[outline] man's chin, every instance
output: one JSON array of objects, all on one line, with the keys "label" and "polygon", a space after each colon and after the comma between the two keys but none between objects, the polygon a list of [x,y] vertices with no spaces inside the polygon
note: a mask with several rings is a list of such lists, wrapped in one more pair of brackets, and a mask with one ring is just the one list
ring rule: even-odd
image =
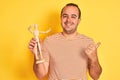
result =
[{"label": "man's chin", "polygon": [[71,31],[65,30],[64,32],[69,35],[74,33],[76,31]]}]

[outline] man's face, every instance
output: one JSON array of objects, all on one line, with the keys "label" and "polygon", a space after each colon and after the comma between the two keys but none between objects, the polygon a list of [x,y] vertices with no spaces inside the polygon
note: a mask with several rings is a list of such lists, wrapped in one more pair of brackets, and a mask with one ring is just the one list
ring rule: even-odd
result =
[{"label": "man's face", "polygon": [[79,17],[79,13],[77,7],[73,6],[66,6],[63,10],[63,12],[61,14],[61,22],[63,30],[65,33],[70,34],[74,33],[77,29],[78,23],[79,25],[80,19],[77,17]]}]

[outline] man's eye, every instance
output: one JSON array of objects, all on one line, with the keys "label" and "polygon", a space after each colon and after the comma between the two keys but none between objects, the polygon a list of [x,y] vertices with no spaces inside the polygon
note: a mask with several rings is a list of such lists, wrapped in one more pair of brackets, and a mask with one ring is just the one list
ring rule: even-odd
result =
[{"label": "man's eye", "polygon": [[66,18],[68,16],[63,16],[63,18]]},{"label": "man's eye", "polygon": [[70,17],[75,19],[77,17],[78,16],[73,15],[73,16]]},{"label": "man's eye", "polygon": [[71,18],[75,18],[74,19],[78,17],[76,16],[78,15],[72,14]]},{"label": "man's eye", "polygon": [[63,18],[66,18],[67,16],[68,15],[63,15]]},{"label": "man's eye", "polygon": [[72,16],[72,18],[76,18],[76,16]]}]

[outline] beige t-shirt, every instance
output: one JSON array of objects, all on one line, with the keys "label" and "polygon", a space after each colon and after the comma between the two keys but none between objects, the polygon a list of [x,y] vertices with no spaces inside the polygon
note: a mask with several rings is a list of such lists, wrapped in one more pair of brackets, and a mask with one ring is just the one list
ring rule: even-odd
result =
[{"label": "beige t-shirt", "polygon": [[44,57],[49,63],[49,75],[48,80],[87,80],[86,71],[87,73],[87,59],[88,61],[87,57],[84,52],[85,48],[90,44],[94,43],[92,39],[88,37],[78,33],[75,37],[76,38],[70,39],[68,39],[63,36],[62,33],[58,33],[56,34],[46,38],[46,40],[44,42],[44,54],[43,52]]}]

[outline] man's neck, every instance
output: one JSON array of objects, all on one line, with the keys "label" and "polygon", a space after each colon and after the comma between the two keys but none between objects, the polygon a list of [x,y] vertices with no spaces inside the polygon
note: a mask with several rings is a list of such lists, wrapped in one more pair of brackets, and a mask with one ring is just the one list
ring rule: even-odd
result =
[{"label": "man's neck", "polygon": [[68,34],[64,32],[62,32],[62,35],[67,39],[74,39],[77,35],[79,33],[75,32],[70,34]]}]

